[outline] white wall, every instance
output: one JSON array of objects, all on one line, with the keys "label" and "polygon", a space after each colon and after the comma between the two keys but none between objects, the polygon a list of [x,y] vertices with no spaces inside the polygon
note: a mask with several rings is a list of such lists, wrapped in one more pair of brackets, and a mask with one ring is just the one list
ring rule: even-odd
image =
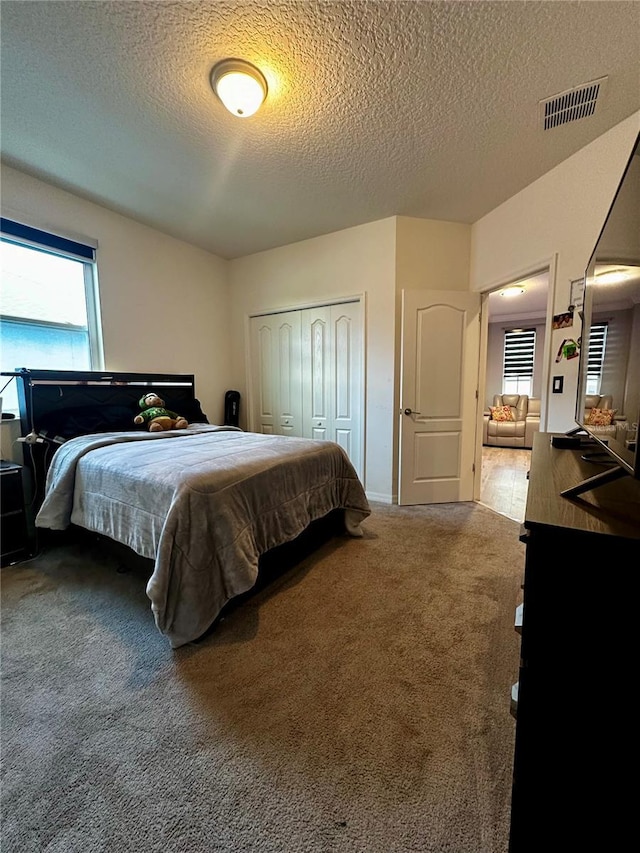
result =
[{"label": "white wall", "polygon": [[372,499],[391,501],[394,490],[393,465],[394,382],[395,274],[395,218],[390,218],[230,261],[231,300],[233,312],[231,342],[234,387],[241,392],[246,404],[241,403],[242,423],[246,424],[247,402],[245,335],[247,319],[251,313],[320,303],[348,296],[365,294],[365,368],[366,378],[365,423],[365,488]]},{"label": "white wall", "polygon": [[[554,313],[566,311],[569,302],[570,280],[582,277],[607,214],[640,127],[640,112],[637,112],[546,174],[473,225],[471,249],[471,290],[484,291],[518,278],[523,271],[544,267],[553,256],[557,255],[556,287]],[[553,365],[552,375],[565,376],[563,394],[549,395],[549,431],[564,431],[573,427],[577,384],[578,358]],[[550,348],[554,358],[562,339],[567,336],[565,330],[554,330]]]},{"label": "white wall", "polygon": [[97,257],[104,346],[105,369],[115,371],[191,373],[196,374],[196,392],[210,421],[222,422],[224,393],[230,386],[230,312],[227,275],[227,261],[4,165],[1,171],[3,216],[18,218],[28,224],[58,232],[88,237],[98,241]]}]

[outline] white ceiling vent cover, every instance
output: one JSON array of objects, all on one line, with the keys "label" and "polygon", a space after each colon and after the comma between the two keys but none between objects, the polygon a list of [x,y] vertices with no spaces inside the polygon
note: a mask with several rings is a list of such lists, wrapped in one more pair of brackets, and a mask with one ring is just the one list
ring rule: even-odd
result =
[{"label": "white ceiling vent cover", "polygon": [[605,76],[548,98],[539,102],[540,121],[544,131],[549,130],[564,124],[592,116],[595,112],[596,108],[601,102],[605,93],[608,77]]}]

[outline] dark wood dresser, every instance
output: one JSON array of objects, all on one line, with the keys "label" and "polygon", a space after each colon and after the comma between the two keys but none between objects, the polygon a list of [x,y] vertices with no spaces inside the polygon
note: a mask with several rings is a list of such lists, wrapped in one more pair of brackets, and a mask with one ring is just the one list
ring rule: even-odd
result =
[{"label": "dark wood dresser", "polygon": [[561,491],[604,469],[580,458],[587,451],[552,448],[549,433],[534,436],[525,519],[520,537],[526,545],[521,628],[521,655],[519,675],[513,703],[516,726],[509,853],[583,852],[614,853],[627,849],[634,835],[637,720],[638,643],[635,613],[640,566],[640,481],[627,477],[572,499],[561,497]]}]

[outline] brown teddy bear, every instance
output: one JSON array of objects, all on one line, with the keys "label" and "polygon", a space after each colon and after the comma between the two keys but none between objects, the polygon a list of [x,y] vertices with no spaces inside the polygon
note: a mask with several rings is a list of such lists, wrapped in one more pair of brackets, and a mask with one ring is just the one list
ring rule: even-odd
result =
[{"label": "brown teddy bear", "polygon": [[142,397],[139,402],[139,405],[143,411],[134,418],[134,423],[139,424],[146,423],[149,431],[163,431],[175,429],[181,429],[188,426],[188,421],[183,417],[172,411],[165,408],[165,401],[156,394],[151,392]]}]

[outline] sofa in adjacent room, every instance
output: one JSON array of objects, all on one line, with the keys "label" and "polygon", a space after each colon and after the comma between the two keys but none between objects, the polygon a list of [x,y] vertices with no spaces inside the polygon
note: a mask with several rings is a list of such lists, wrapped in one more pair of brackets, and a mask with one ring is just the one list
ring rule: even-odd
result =
[{"label": "sofa in adjacent room", "polygon": [[533,443],[533,435],[540,429],[540,399],[518,394],[500,394],[493,397],[493,405],[484,413],[483,436],[483,444],[490,446],[526,448],[531,448]]}]

